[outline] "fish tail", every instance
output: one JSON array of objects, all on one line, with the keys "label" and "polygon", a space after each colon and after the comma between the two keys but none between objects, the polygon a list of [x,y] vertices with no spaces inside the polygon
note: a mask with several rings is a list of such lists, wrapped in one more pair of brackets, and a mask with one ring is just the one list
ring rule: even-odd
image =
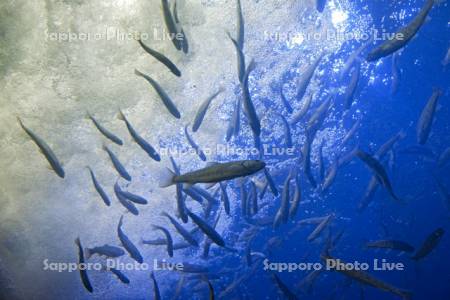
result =
[{"label": "fish tail", "polygon": [[174,179],[176,175],[173,171],[167,168],[166,168],[161,176],[159,187],[163,187],[162,188],[170,186],[174,184]]},{"label": "fish tail", "polygon": [[135,75],[143,77],[144,74],[139,71],[140,70],[135,69],[134,71]]},{"label": "fish tail", "polygon": [[119,112],[117,116],[118,119],[124,121],[125,121],[125,116],[121,109],[119,108],[118,110]]},{"label": "fish tail", "polygon": [[81,244],[80,238],[78,236],[75,240],[75,244],[78,246],[82,245]]},{"label": "fish tail", "polygon": [[85,118],[88,119],[93,119],[93,117],[89,110],[86,110],[85,114]]},{"label": "fish tail", "polygon": [[26,129],[20,117],[18,116],[16,116],[16,118],[20,126],[25,130],[26,130]]}]

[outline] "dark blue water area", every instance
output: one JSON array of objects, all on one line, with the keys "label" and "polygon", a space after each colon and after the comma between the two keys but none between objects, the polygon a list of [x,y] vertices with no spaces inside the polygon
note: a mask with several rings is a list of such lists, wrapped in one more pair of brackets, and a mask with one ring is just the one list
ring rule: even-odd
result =
[{"label": "dark blue water area", "polygon": [[[405,271],[368,271],[375,277],[403,289],[411,291],[414,299],[450,299],[450,260],[448,254],[450,247],[450,207],[438,192],[435,177],[450,191],[449,165],[437,168],[436,159],[450,144],[449,128],[450,124],[449,97],[450,70],[444,68],[441,63],[449,47],[450,35],[449,19],[450,9],[449,4],[442,4],[432,10],[426,23],[415,38],[400,53],[398,60],[400,79],[398,90],[393,96],[391,90],[392,57],[383,58],[381,62],[369,64],[361,79],[356,98],[357,106],[352,108],[363,112],[361,126],[348,148],[355,146],[373,154],[375,150],[402,129],[407,136],[396,144],[392,153],[393,162],[387,169],[395,190],[404,203],[395,203],[383,187],[378,189],[369,207],[360,212],[357,208],[372,175],[363,163],[356,159],[339,170],[335,183],[323,196],[315,197],[306,179],[302,177],[302,188],[306,199],[312,197],[313,201],[302,205],[296,220],[313,216],[336,215],[329,229],[332,235],[344,231],[343,237],[332,252],[333,256],[349,262],[366,262],[373,266],[374,259],[405,264]],[[293,234],[288,234],[293,227],[292,222],[276,230],[269,228],[262,231],[252,243],[252,250],[260,252],[263,247],[270,262],[321,262],[320,255],[323,247],[324,237],[312,243],[306,241],[314,226],[306,225]],[[399,297],[353,281],[338,272],[325,271],[317,279],[309,291],[302,290],[298,295],[300,299],[399,299]],[[411,254],[365,248],[364,244],[369,240],[392,239],[406,241],[418,250],[429,234],[438,228],[443,228],[445,233],[440,243],[428,256],[417,262],[410,258]],[[417,146],[416,125],[422,110],[433,92],[434,87],[443,91],[428,142],[424,147],[436,157],[404,153],[411,147]],[[237,294],[243,299],[286,299],[276,286],[270,272],[264,271],[263,266],[239,286]],[[424,1],[359,1],[361,13],[370,11],[375,27],[393,30],[399,27],[399,22],[381,18],[391,14],[394,10],[420,8]],[[282,281],[293,290],[309,272],[305,271],[285,272],[276,273]],[[273,197],[270,204],[269,214],[275,214],[280,201],[280,197]],[[341,85],[325,73],[321,81],[323,87],[329,84]],[[275,175],[276,184],[281,187],[288,172]],[[349,57],[352,42],[335,56]],[[237,215],[236,225],[229,230],[240,231],[244,223]],[[289,82],[294,78],[288,70],[282,80]],[[266,249],[268,239],[275,243]],[[227,286],[220,283],[217,287],[218,291]],[[370,75],[375,77],[373,83],[368,84]],[[345,122],[349,129],[352,124],[351,120]],[[230,277],[236,279],[240,274],[234,274]],[[327,120],[324,126],[333,126]],[[240,263],[245,264],[245,257]]]}]

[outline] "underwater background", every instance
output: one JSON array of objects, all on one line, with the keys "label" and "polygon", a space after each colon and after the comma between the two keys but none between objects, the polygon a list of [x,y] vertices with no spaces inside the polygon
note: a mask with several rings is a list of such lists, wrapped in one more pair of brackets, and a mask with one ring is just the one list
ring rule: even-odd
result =
[{"label": "underwater background", "polygon": [[[208,271],[192,274],[169,270],[154,270],[162,299],[174,299],[180,285],[179,299],[207,299],[210,295],[208,279],[218,299],[289,299],[276,277],[300,299],[400,299],[394,295],[363,284],[336,271],[324,271],[311,279],[312,270],[285,272],[265,270],[263,260],[280,263],[319,263],[330,239],[340,236],[329,252],[334,257],[373,264],[374,259],[404,264],[404,271],[366,271],[380,280],[412,293],[412,299],[450,299],[449,227],[450,223],[450,165],[443,155],[450,144],[449,84],[450,8],[448,1],[437,1],[415,38],[393,55],[368,63],[364,56],[380,42],[326,36],[329,32],[370,33],[372,29],[394,32],[409,23],[425,4],[424,0],[394,1],[328,0],[322,13],[317,10],[316,1],[241,0],[245,29],[243,50],[247,64],[254,58],[255,66],[248,79],[249,92],[261,124],[261,151],[256,151],[250,122],[241,108],[239,132],[226,142],[227,129],[241,93],[236,62],[236,50],[228,35],[237,36],[237,0],[177,0],[178,16],[190,46],[186,54],[176,49],[168,37],[160,0],[69,1],[65,0],[1,0],[0,11],[0,299],[155,299],[155,288],[150,275],[155,260],[203,266]],[[185,125],[209,161],[264,160],[279,193],[273,194],[262,171],[242,179],[228,180],[226,189],[231,205],[229,215],[224,211],[219,184],[206,190],[215,201],[200,204],[188,197],[185,204],[212,225],[218,219],[216,229],[230,249],[212,245],[208,256],[204,256],[205,235],[198,231],[194,234],[201,246],[176,249],[172,258],[167,255],[166,246],[143,245],[142,241],[163,238],[163,232],[153,229],[153,224],[168,228],[175,242],[184,241],[162,212],[177,216],[176,187],[159,188],[159,183],[166,168],[172,168],[171,155],[183,174],[207,166],[193,151],[184,133]],[[123,230],[150,266],[150,270],[123,270],[130,282],[124,285],[112,272],[91,270],[87,273],[95,291],[88,293],[77,272],[44,270],[44,261],[63,263],[78,262],[77,236],[85,248],[108,244],[122,247],[116,230],[123,215]],[[338,168],[330,188],[320,192],[321,156],[326,176],[337,162],[358,147],[371,155],[396,134],[401,136],[382,161],[399,201],[394,201],[385,188],[379,187],[369,199],[364,197],[373,173],[359,158],[352,156]],[[368,248],[366,242],[387,239],[401,240],[419,249],[429,235],[440,227],[444,232],[442,239],[423,260],[412,260],[412,253]],[[279,226],[271,226],[280,205],[286,178],[296,174],[302,194],[297,214]],[[304,152],[308,120],[328,99],[331,103],[310,147],[311,172],[319,186],[314,188],[304,172]],[[442,90],[426,145],[417,145],[416,127],[427,101],[436,89]],[[17,117],[50,146],[65,167],[64,179],[57,176],[34,143],[17,122]],[[113,186],[117,182],[122,188],[147,198],[148,205],[138,205],[139,215],[134,216],[116,200]],[[361,71],[350,109],[343,105],[352,74],[341,75],[346,62],[360,47],[362,51],[351,65],[360,65]],[[152,86],[134,73],[135,69],[151,76],[164,88],[182,114],[179,120],[167,111]],[[134,141],[118,114],[120,108],[141,136],[161,153],[160,163],[151,158]],[[175,77],[166,67],[144,51],[135,38],[147,32],[146,44],[169,57],[183,75]],[[133,178],[130,182],[120,179],[102,145],[107,145],[119,158]],[[219,90],[223,91],[212,101],[199,131],[192,132],[191,127],[202,102]],[[123,140],[123,146],[116,145],[104,137],[88,118],[88,112]],[[308,68],[323,53],[303,98],[297,98],[297,87]],[[107,207],[94,188],[87,166],[91,168],[113,203]],[[250,193],[259,200],[259,209],[248,214],[242,210],[242,198]],[[301,222],[319,217],[330,219],[320,236],[307,240],[320,221]],[[290,123],[296,113],[304,108],[306,99],[312,96],[309,110],[296,124]],[[292,176],[289,193],[291,200],[297,187]],[[86,261],[104,263],[103,257],[93,256]],[[291,136],[293,152],[287,154],[288,143],[287,134]],[[134,262],[127,252],[119,261]],[[190,221],[182,225],[191,230],[197,227]],[[217,151],[219,145],[236,151]],[[289,122],[290,133],[286,129],[283,118]],[[284,96],[292,109],[292,113],[282,99]],[[361,200],[371,203],[361,208]],[[355,127],[354,135],[346,135]]]}]

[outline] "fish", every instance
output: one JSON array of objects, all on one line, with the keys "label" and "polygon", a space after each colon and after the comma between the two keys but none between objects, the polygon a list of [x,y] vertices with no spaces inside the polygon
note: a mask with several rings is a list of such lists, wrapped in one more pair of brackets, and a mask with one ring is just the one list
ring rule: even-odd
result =
[{"label": "fish", "polygon": [[432,8],[436,0],[426,0],[425,4],[419,12],[417,16],[407,25],[399,29],[396,33],[393,38],[385,41],[380,45],[374,49],[367,55],[366,60],[369,62],[377,61],[379,59],[388,56],[402,48],[414,37],[421,27],[425,21],[428,14]]},{"label": "fish", "polygon": [[224,209],[227,215],[230,215],[230,204],[228,195],[226,190],[227,186],[225,183],[221,182],[220,181],[221,195],[221,202],[223,203]]},{"label": "fish", "polygon": [[293,300],[299,299],[297,297],[289,288],[275,273],[271,273],[272,277],[280,291],[282,292],[286,299]]},{"label": "fish", "polygon": [[[350,278],[357,281],[362,283],[379,289],[386,292],[389,292],[395,295],[399,296],[403,299],[411,299],[411,292],[404,290],[398,288],[386,282],[380,280],[374,277],[368,273],[363,271],[357,270],[350,270],[345,267],[341,267],[337,268],[335,267],[331,269],[336,269],[337,272],[341,273]],[[321,257],[328,265],[337,267],[338,263],[347,264],[343,261],[335,258],[331,256],[327,253],[321,255]]]},{"label": "fish", "polygon": [[241,1],[239,0],[237,0],[237,38],[236,38],[238,46],[242,51],[244,48],[244,43],[245,27],[243,14],[242,9]]},{"label": "fish", "polygon": [[347,75],[351,68],[355,63],[357,61],[361,61],[360,56],[363,51],[373,42],[373,37],[371,36],[367,42],[363,44],[354,51],[352,53],[348,58],[344,64],[344,65],[339,74],[339,78],[342,80]]},{"label": "fish", "polygon": [[391,95],[395,95],[397,93],[400,79],[400,71],[398,67],[398,54],[396,53],[394,53],[392,57],[391,71],[392,75],[391,90]]},{"label": "fish", "polygon": [[208,286],[209,294],[209,300],[214,300],[215,298],[215,294],[214,289],[211,283],[207,278],[206,281],[206,282]]},{"label": "fish", "polygon": [[129,284],[130,282],[129,278],[119,270],[111,267],[110,266],[107,270],[111,271],[121,282],[125,284]]},{"label": "fish", "polygon": [[212,95],[203,102],[199,108],[197,112],[193,123],[192,130],[193,132],[197,132],[200,127],[208,109],[212,101],[213,100],[220,94],[225,90],[223,88],[219,88],[219,90]]},{"label": "fish", "polygon": [[90,167],[87,167],[90,173],[93,184],[97,192],[100,196],[105,204],[110,207],[111,201],[109,197],[104,190],[96,178],[95,174],[94,173]]},{"label": "fish", "polygon": [[[81,280],[85,289],[91,293],[93,293],[94,290],[89,279],[87,272],[85,268],[79,268],[79,269]],[[75,243],[78,248],[78,265],[84,265],[85,263],[83,248],[79,237],[75,238]]]},{"label": "fish", "polygon": [[[184,195],[183,194],[183,188],[182,184],[176,184],[176,191],[177,209],[178,215],[183,222],[183,223],[187,223],[188,221],[188,217],[186,212],[185,199]],[[180,174],[180,170],[172,156],[170,156],[170,160],[172,164],[175,174],[178,175]]]},{"label": "fish", "polygon": [[140,136],[132,126],[121,110],[119,110],[119,119],[125,122],[127,128],[134,141],[154,160],[158,162],[162,160],[160,156],[153,146],[150,145],[144,138]]},{"label": "fish", "polygon": [[310,135],[314,135],[315,133],[320,127],[327,115],[327,111],[328,111],[332,103],[331,95],[330,95],[319,106],[314,112],[309,119],[307,123],[307,131],[308,131]]},{"label": "fish", "polygon": [[283,92],[283,85],[280,85],[280,91],[279,91],[282,102],[288,113],[291,114],[293,111],[293,109]]},{"label": "fish", "polygon": [[202,232],[210,238],[213,242],[222,247],[225,247],[225,242],[218,232],[217,231],[203,220],[195,214],[189,210],[186,211],[188,215],[195,224],[199,227]]},{"label": "fish", "polygon": [[[212,240],[208,238],[206,238],[204,244],[203,251],[203,255],[202,253],[203,258],[207,258],[209,254],[210,249],[212,244]],[[219,221],[221,215],[221,211],[220,210],[212,226],[213,230],[214,229],[216,228]]]},{"label": "fish", "polygon": [[257,214],[259,209],[258,202],[257,192],[255,183],[252,181],[250,181],[250,188],[249,199],[248,201],[249,205],[248,207],[250,211],[251,209],[251,214],[253,215]]},{"label": "fish", "polygon": [[114,167],[118,173],[121,177],[128,181],[131,181],[132,178],[131,177],[127,171],[124,166],[119,160],[115,154],[104,144],[103,145],[103,150],[105,150],[110,158],[111,161]]},{"label": "fish", "polygon": [[265,178],[266,178],[268,185],[270,188],[272,192],[275,196],[278,196],[279,192],[273,179],[268,169],[266,168],[263,169],[263,170]]},{"label": "fish", "polygon": [[450,147],[447,147],[441,154],[438,159],[437,165],[440,167],[442,167],[446,165],[450,159]]},{"label": "fish", "polygon": [[324,270],[322,269],[316,269],[318,270],[314,270],[308,273],[308,275],[303,278],[297,285],[297,289],[306,291],[309,295],[312,291],[312,288],[314,283],[322,272],[324,272]]},{"label": "fish", "polygon": [[215,183],[240,177],[251,175],[259,171],[265,167],[265,163],[263,161],[255,160],[243,160],[239,161],[233,161],[225,163],[214,163],[204,168],[181,175],[177,175],[170,170],[167,170],[171,173],[161,180],[160,187],[166,187],[178,183],[194,184],[199,183]]},{"label": "fish", "polygon": [[122,228],[123,218],[123,214],[120,218],[119,223],[117,229],[119,239],[125,249],[129,254],[131,258],[132,258],[136,261],[141,264],[143,263],[143,258],[136,246],[135,246],[124,232],[123,232]]},{"label": "fish", "polygon": [[243,83],[245,74],[245,64],[246,66],[245,60],[245,56],[237,41],[233,38],[231,37],[230,33],[227,33],[235,48],[237,57],[237,62],[238,78],[240,83]]},{"label": "fish", "polygon": [[328,170],[324,179],[321,186],[321,192],[324,193],[330,188],[336,178],[339,167],[339,160],[336,158]]},{"label": "fish", "polygon": [[314,189],[317,188],[317,183],[311,171],[311,157],[310,159],[311,153],[311,146],[313,138],[307,132],[305,142],[302,148],[303,166],[304,173],[308,179],[311,185]]},{"label": "fish", "polygon": [[317,11],[318,11],[322,13],[324,11],[327,1],[328,0],[317,0],[315,1],[316,3],[316,7]]},{"label": "fish", "polygon": [[187,188],[183,187],[183,191],[186,195],[190,197],[194,200],[201,204],[202,202],[203,204],[203,197],[190,187]]},{"label": "fish", "polygon": [[273,227],[274,229],[278,227],[283,223],[287,223],[289,216],[290,186],[290,182],[293,176],[292,171],[291,171],[286,178],[283,185],[283,189],[281,195],[281,203],[279,208],[274,219]]},{"label": "fish", "polygon": [[318,171],[320,179],[320,180],[324,181],[323,180],[325,176],[325,168],[323,154],[324,141],[323,139],[319,147],[318,152]]},{"label": "fish", "polygon": [[169,256],[169,257],[173,257],[173,240],[171,235],[169,231],[165,228],[161,226],[156,225],[152,225],[152,228],[155,230],[159,230],[163,232],[166,238],[167,251]]},{"label": "fish", "polygon": [[445,232],[443,228],[438,228],[428,235],[428,236],[421,246],[417,251],[411,258],[414,260],[418,261],[418,260],[422,259],[431,253],[437,246],[441,240]]},{"label": "fish", "polygon": [[144,205],[148,204],[148,201],[143,197],[132,193],[124,190],[120,190],[120,194],[124,197],[130,201],[135,203],[138,204]]},{"label": "fish", "polygon": [[318,238],[319,236],[328,225],[331,221],[333,219],[333,215],[331,214],[327,216],[316,226],[316,227],[307,238],[308,242],[311,242]]},{"label": "fish", "polygon": [[88,112],[87,113],[88,118],[92,121],[96,128],[107,138],[118,145],[122,146],[123,145],[123,141],[117,136],[108,130],[104,127]]},{"label": "fish", "polygon": [[294,179],[295,179],[295,190],[292,202],[289,209],[289,217],[292,219],[294,219],[297,213],[300,202],[302,198],[301,184],[300,181],[298,174],[297,174]]},{"label": "fish", "polygon": [[312,102],[313,97],[312,93],[311,95],[307,96],[305,102],[300,110],[296,113],[295,113],[290,121],[290,124],[293,125],[297,124],[307,113],[308,112]]},{"label": "fish", "polygon": [[364,194],[364,195],[358,205],[358,211],[361,212],[372,202],[374,195],[380,184],[379,183],[376,176],[375,175],[371,177],[371,178]]},{"label": "fish", "polygon": [[445,68],[450,62],[450,46],[449,49],[448,49],[446,54],[443,60],[442,59],[442,64]]},{"label": "fish", "polygon": [[179,234],[189,243],[194,246],[197,247],[199,246],[198,242],[196,241],[189,231],[184,228],[181,224],[176,221],[176,219],[171,216],[166,212],[162,212],[162,215],[168,218],[169,220],[176,229]]},{"label": "fish", "polygon": [[194,186],[190,187],[190,190],[194,191],[195,193],[199,195],[204,199],[208,201],[210,203],[217,203],[217,202],[214,196],[212,196],[209,192],[202,188],[197,186]]},{"label": "fish", "polygon": [[379,240],[375,241],[368,242],[364,245],[368,248],[380,248],[398,250],[404,252],[414,252],[414,247],[407,243],[402,241],[396,240]]},{"label": "fish", "polygon": [[56,174],[61,178],[65,178],[65,172],[63,168],[63,166],[53,151],[47,143],[41,138],[23,124],[22,120],[18,117],[17,118],[17,119],[21,127],[33,141],[39,148],[41,153],[43,154]]},{"label": "fish", "polygon": [[402,202],[396,195],[394,192],[391,184],[387,174],[383,166],[378,160],[366,153],[360,150],[356,151],[356,156],[366,164],[376,177],[380,184],[384,186],[392,198],[397,201]]},{"label": "fish", "polygon": [[154,300],[161,300],[161,297],[159,287],[157,282],[153,270],[150,275],[153,283],[154,295]]},{"label": "fish", "polygon": [[319,64],[324,56],[324,53],[320,53],[318,57],[308,66],[299,80],[298,79],[296,97],[297,101],[301,101],[305,95],[308,87]]},{"label": "fish", "polygon": [[205,154],[189,134],[188,131],[188,126],[187,124],[184,128],[184,132],[187,140],[190,145],[195,151],[199,157],[202,161],[206,161],[206,156]]},{"label": "fish", "polygon": [[247,213],[248,209],[248,197],[247,190],[245,185],[245,181],[243,180],[240,184],[239,186],[241,202],[241,213],[244,217]]},{"label": "fish", "polygon": [[354,101],[355,92],[356,92],[360,78],[360,68],[361,68],[360,64],[356,64],[352,70],[351,72],[351,76],[350,83],[346,90],[345,89],[344,98],[344,106],[346,110],[350,109]]},{"label": "fish", "polygon": [[117,181],[114,186],[114,191],[117,198],[122,205],[130,212],[134,215],[136,216],[139,215],[139,212],[135,205],[125,197],[122,193],[122,191]]},{"label": "fish", "polygon": [[153,87],[165,106],[168,111],[177,119],[181,119],[181,115],[176,106],[169,96],[157,82],[149,76],[145,74],[142,73],[136,69],[135,70],[135,74],[143,78],[150,83],[151,86]]},{"label": "fish", "polygon": [[417,125],[417,142],[422,145],[423,145],[427,142],[431,129],[439,97],[442,95],[442,91],[438,89],[434,89],[432,96],[429,99],[427,103],[422,112]]},{"label": "fish", "polygon": [[180,36],[179,42],[184,53],[187,54],[189,51],[189,44],[184,31],[181,25],[178,15],[177,5],[177,1],[175,0],[173,2],[173,16],[177,29],[177,31]]},{"label": "fish", "polygon": [[156,59],[167,67],[172,73],[178,77],[182,76],[181,75],[181,72],[173,62],[168,58],[164,55],[144,44],[141,39],[137,40],[140,45],[145,51]]},{"label": "fish", "polygon": [[107,257],[114,258],[122,256],[125,254],[124,250],[118,247],[105,244],[106,245],[95,247],[89,248],[85,248],[86,258],[88,259],[93,255],[97,254],[98,255]]},{"label": "fish", "polygon": [[248,84],[249,74],[255,69],[255,63],[253,59],[248,66],[245,73],[243,82],[241,84],[241,88],[243,95],[243,102],[244,110],[249,122],[250,126],[255,137],[259,137],[261,132],[261,128],[260,121],[257,114],[250,95]]},{"label": "fish", "polygon": [[406,137],[406,132],[402,129],[396,134],[383,144],[377,151],[374,156],[375,158],[380,160],[384,158],[387,153],[393,148],[395,144]]},{"label": "fish", "polygon": [[291,130],[288,122],[284,116],[280,114],[279,115],[280,117],[284,126],[285,131],[284,132],[286,143],[286,147],[288,148],[292,148],[293,144],[292,141]]},{"label": "fish", "polygon": [[180,40],[179,39],[179,34],[178,29],[172,14],[170,8],[168,0],[162,0],[161,3],[162,3],[162,7],[165,24],[167,29],[170,34],[170,38],[173,44],[177,50],[181,50],[182,48],[182,44]]},{"label": "fish", "polygon": [[231,138],[234,134],[234,136],[238,136],[240,129],[240,117],[241,99],[239,96],[236,100],[236,102],[231,119],[230,119],[226,135],[226,142],[230,141]]}]

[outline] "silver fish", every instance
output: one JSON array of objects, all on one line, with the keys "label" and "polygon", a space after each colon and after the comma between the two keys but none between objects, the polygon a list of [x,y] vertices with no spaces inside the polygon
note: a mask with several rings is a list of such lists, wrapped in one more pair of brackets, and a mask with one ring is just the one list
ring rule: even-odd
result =
[{"label": "silver fish", "polygon": [[192,245],[198,247],[198,243],[193,237],[189,231],[187,230],[171,216],[167,213],[166,212],[162,212],[162,215],[168,218],[179,234],[188,242]]},{"label": "silver fish", "polygon": [[304,73],[299,80],[297,86],[298,84],[296,96],[297,101],[301,101],[306,93],[306,91],[317,68],[319,64],[324,56],[324,53],[321,53],[312,63],[312,64],[308,66]]},{"label": "silver fish", "polygon": [[312,102],[313,96],[311,93],[309,96],[307,96],[306,100],[304,100],[305,102],[302,107],[298,112],[294,114],[290,122],[291,125],[294,125],[298,123],[307,113],[308,112]]},{"label": "silver fish", "polygon": [[191,211],[187,210],[187,212],[192,221],[199,227],[202,232],[210,238],[213,242],[222,247],[225,247],[225,242],[218,232],[217,231],[203,220]]},{"label": "silver fish", "polygon": [[119,109],[119,119],[124,121],[130,134],[135,142],[154,160],[159,162],[161,159],[160,155],[158,153],[145,139],[140,136],[132,126],[128,120],[125,116],[123,112]]},{"label": "silver fish", "polygon": [[389,55],[397,51],[405,46],[416,34],[425,21],[428,14],[431,9],[436,1],[434,0],[426,0],[426,2],[416,17],[407,25],[399,30],[395,35],[393,39],[390,39],[384,42],[369,53],[366,59],[368,62],[375,61],[381,58]]},{"label": "silver fish", "polygon": [[438,89],[435,89],[432,94],[422,112],[417,125],[417,142],[422,145],[424,145],[428,139],[433,121],[439,97],[442,95],[442,91]]},{"label": "silver fish", "polygon": [[114,167],[121,177],[128,181],[131,181],[131,177],[123,165],[119,160],[115,154],[114,154],[104,143],[103,148],[108,154]]},{"label": "silver fish", "polygon": [[158,83],[148,75],[144,74],[137,70],[135,70],[135,74],[147,80],[157,93],[165,106],[168,110],[175,118],[180,119],[181,115],[176,106],[173,102],[168,95]]},{"label": "silver fish", "polygon": [[206,161],[206,155],[196,143],[193,139],[188,132],[188,128],[187,124],[184,128],[184,132],[187,140],[190,145],[195,151],[196,153],[202,161]]},{"label": "silver fish", "polygon": [[88,111],[87,114],[87,115],[90,120],[91,118],[91,120],[97,129],[106,137],[118,145],[123,145],[123,141],[118,137],[114,134],[101,125]]},{"label": "silver fish", "polygon": [[161,226],[156,225],[152,225],[153,229],[158,230],[160,230],[165,235],[166,239],[167,251],[169,256],[172,257],[173,257],[173,240],[169,231],[165,228]]},{"label": "silver fish", "polygon": [[146,45],[140,40],[142,39],[138,39],[138,41],[140,45],[145,51],[163,64],[175,75],[179,77],[181,76],[181,72],[171,60],[164,55],[160,53]]},{"label": "silver fish", "polygon": [[123,246],[127,251],[130,255],[131,259],[132,258],[139,263],[143,264],[143,259],[139,251],[136,247],[122,230],[123,216],[120,217],[119,223],[117,228],[118,236]]},{"label": "silver fish", "polygon": [[205,116],[208,109],[211,103],[218,95],[224,91],[225,90],[221,87],[218,91],[206,99],[201,105],[198,110],[192,127],[192,131],[195,132],[199,129]]},{"label": "silver fish", "polygon": [[45,141],[38,136],[32,131],[25,126],[22,121],[18,116],[17,119],[21,127],[36,144],[39,148],[41,152],[46,158],[52,168],[59,177],[63,178],[65,177],[65,173],[62,165],[52,150]]},{"label": "silver fish", "polygon": [[87,167],[90,173],[93,184],[97,192],[100,196],[104,202],[107,206],[110,206],[111,202],[108,196],[96,178],[94,173],[90,167]]},{"label": "silver fish", "polygon": [[163,178],[160,184],[160,187],[166,187],[178,183],[194,184],[199,183],[216,183],[222,181],[250,175],[259,171],[265,167],[265,163],[263,161],[255,160],[248,160],[244,161],[235,161],[224,163],[214,163],[202,169],[181,175],[177,175],[169,170],[169,174]]},{"label": "silver fish", "polygon": [[[79,268],[80,275],[83,285],[86,289],[88,291],[91,293],[94,291],[88,276],[87,273],[86,269]],[[77,237],[75,241],[76,246],[77,244],[78,250],[78,261],[79,265],[83,264],[84,266],[85,262],[83,248],[79,237]]]}]

